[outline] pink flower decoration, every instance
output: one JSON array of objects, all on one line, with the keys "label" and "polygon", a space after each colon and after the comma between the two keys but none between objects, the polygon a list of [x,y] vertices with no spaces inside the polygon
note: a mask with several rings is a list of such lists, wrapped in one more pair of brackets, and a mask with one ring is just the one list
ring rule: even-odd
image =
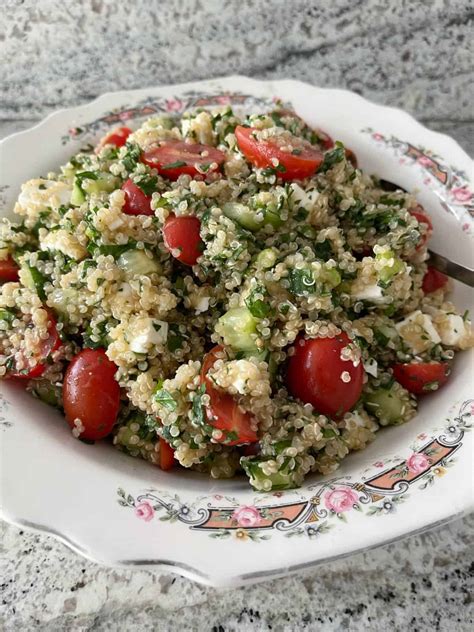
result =
[{"label": "pink flower decoration", "polygon": [[374,463],[374,466],[378,468],[380,468],[384,467],[384,463],[382,461],[378,461]]},{"label": "pink flower decoration", "polygon": [[279,498],[283,496],[285,494],[281,491],[277,491],[273,493],[273,497],[274,496]]},{"label": "pink flower decoration", "polygon": [[261,516],[259,511],[256,507],[252,506],[240,506],[234,511],[232,515],[232,519],[236,521],[239,526],[244,527],[250,527],[257,526],[261,521]]},{"label": "pink flower decoration", "polygon": [[424,155],[418,158],[418,163],[423,166],[425,167],[429,167],[433,166],[434,162],[433,160],[428,157]]},{"label": "pink flower decoration", "polygon": [[472,199],[473,195],[473,193],[465,186],[463,187],[457,187],[452,189],[451,191],[451,195],[459,202],[468,202]]},{"label": "pink flower decoration", "polygon": [[223,496],[218,494],[217,494],[213,496],[215,497],[214,498],[217,500],[222,500]]},{"label": "pink flower decoration", "polygon": [[146,522],[149,522],[154,516],[154,509],[147,500],[135,505],[135,515]]},{"label": "pink flower decoration", "polygon": [[78,133],[77,128],[74,127],[69,129],[69,134],[72,136],[76,136]]},{"label": "pink flower decoration", "polygon": [[132,110],[128,110],[128,111],[121,112],[119,115],[119,119],[123,121],[128,120],[133,118],[133,112]]},{"label": "pink flower decoration", "polygon": [[218,97],[217,96],[216,100],[219,104],[224,105],[230,104],[231,103],[231,99],[229,95],[223,95]]},{"label": "pink flower decoration", "polygon": [[427,435],[424,433],[422,433],[417,436],[417,437],[419,440],[423,440],[427,438]]},{"label": "pink flower decoration", "polygon": [[383,135],[379,133],[373,133],[372,136],[373,139],[379,141],[384,139]]},{"label": "pink flower decoration", "polygon": [[171,99],[166,101],[166,109],[168,112],[172,112],[179,111],[183,108],[183,103],[181,100],[177,99]]},{"label": "pink flower decoration", "polygon": [[351,488],[340,487],[330,491],[326,494],[324,499],[326,508],[336,513],[341,513],[350,510],[358,501],[358,495]]},{"label": "pink flower decoration", "polygon": [[426,470],[426,468],[431,464],[427,456],[421,453],[414,453],[407,459],[406,464],[408,469],[410,473],[414,474],[418,474]]}]

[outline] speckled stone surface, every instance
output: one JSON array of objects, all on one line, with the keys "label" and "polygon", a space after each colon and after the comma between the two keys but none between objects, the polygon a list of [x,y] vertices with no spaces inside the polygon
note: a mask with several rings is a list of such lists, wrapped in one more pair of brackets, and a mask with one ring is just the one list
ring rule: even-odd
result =
[{"label": "speckled stone surface", "polygon": [[[23,129],[54,109],[84,102],[108,90],[141,87],[237,73],[263,78],[298,78],[317,85],[345,87],[376,101],[405,108],[434,129],[453,135],[472,156],[474,152],[472,5],[464,0],[434,0],[430,2],[335,0],[329,2],[290,0],[183,0],[176,2],[97,0],[26,1],[4,0],[1,4],[0,45],[0,137]],[[32,534],[2,523],[0,630],[11,631],[195,630],[201,632],[351,630],[467,631],[473,629],[474,515],[424,534],[320,567],[309,573],[230,591],[215,591],[172,575],[139,570],[109,570],[82,559],[49,536]]]}]

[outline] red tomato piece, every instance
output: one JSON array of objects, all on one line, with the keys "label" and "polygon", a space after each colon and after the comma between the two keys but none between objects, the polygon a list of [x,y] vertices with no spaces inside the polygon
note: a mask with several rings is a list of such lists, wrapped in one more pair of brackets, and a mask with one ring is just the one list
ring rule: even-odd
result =
[{"label": "red tomato piece", "polygon": [[426,213],[423,207],[418,203],[415,207],[409,209],[409,213],[418,220],[419,224],[425,224],[427,227],[427,231],[422,237],[420,243],[417,247],[417,250],[423,247],[431,236],[433,230],[433,226],[431,221],[429,217]]},{"label": "red tomato piece", "polygon": [[8,373],[8,377],[14,377],[18,378],[29,379],[41,377],[46,370],[48,366],[46,362],[48,357],[55,351],[61,347],[62,343],[57,330],[56,321],[49,309],[47,311],[49,316],[48,331],[49,336],[41,344],[35,359],[36,363],[34,367],[28,369],[18,370],[14,369]]},{"label": "red tomato piece", "polygon": [[300,336],[295,343],[295,353],[289,360],[286,383],[290,393],[304,402],[311,404],[318,412],[333,418],[339,417],[351,409],[358,400],[362,390],[364,370],[361,361],[356,365],[350,360],[341,360],[341,352],[351,341],[344,332],[333,338],[324,338],[306,339]]},{"label": "red tomato piece", "polygon": [[351,149],[345,148],[345,153],[347,160],[351,163],[354,168],[358,168],[358,163],[357,158],[355,154]]},{"label": "red tomato piece", "polygon": [[142,161],[149,166],[156,169],[163,176],[171,180],[175,180],[184,173],[193,177],[218,170],[220,166],[225,160],[225,154],[219,150],[211,146],[195,143],[188,143],[183,141],[171,139],[163,141],[147,150],[142,154]]},{"label": "red tomato piece", "polygon": [[100,152],[106,145],[113,145],[117,147],[122,147],[126,143],[128,136],[132,133],[131,129],[125,126],[121,126],[116,128],[112,130],[103,137],[99,142],[95,149],[96,154]]},{"label": "red tomato piece", "polygon": [[174,451],[172,447],[161,437],[159,439],[159,466],[161,469],[166,471],[172,469],[175,463],[174,455]]},{"label": "red tomato piece", "polygon": [[[204,383],[206,387],[206,392],[210,398],[210,404],[206,410],[206,414],[210,425],[223,431],[222,442],[230,446],[257,442],[258,438],[256,433],[251,427],[251,417],[249,413],[241,411],[237,403],[231,394],[218,390],[214,385],[211,379],[206,376],[218,358],[217,354],[223,350],[222,346],[218,345],[211,350],[204,358],[201,373],[201,379]],[[236,438],[226,441],[229,432],[236,435]]]},{"label": "red tomato piece", "polygon": [[13,282],[18,280],[18,273],[19,267],[10,255],[5,259],[0,260],[0,283],[9,282]]},{"label": "red tomato piece", "polygon": [[450,372],[450,365],[446,362],[431,362],[428,363],[395,364],[393,367],[393,373],[396,380],[405,388],[410,392],[418,395],[425,394],[437,389],[433,387],[437,384],[438,389],[447,382]]},{"label": "red tomato piece", "polygon": [[[194,265],[203,251],[203,243],[200,236],[200,223],[199,219],[193,216],[180,216],[170,215],[166,220],[163,229],[164,244],[174,257],[186,265]],[[174,253],[179,251],[179,255]]]},{"label": "red tomato piece", "polygon": [[331,136],[322,130],[318,128],[315,132],[319,138],[323,148],[326,150],[330,150],[330,149],[334,148],[335,144],[334,141]]},{"label": "red tomato piece", "polygon": [[422,288],[424,293],[431,293],[437,290],[446,286],[449,279],[447,275],[439,271],[434,268],[429,266],[424,276],[422,284]]},{"label": "red tomato piece", "polygon": [[66,419],[72,430],[78,429],[74,421],[79,418],[83,428],[79,435],[81,439],[96,440],[106,437],[111,431],[116,421],[120,405],[120,387],[115,379],[116,365],[108,359],[103,349],[84,349],[73,358],[66,371],[63,384],[63,402]]},{"label": "red tomato piece", "polygon": [[[259,141],[253,136],[258,130],[237,125],[235,132],[238,146],[247,160],[257,167],[262,168],[275,168],[273,161],[278,160],[281,171],[277,171],[277,176],[286,181],[303,179],[314,175],[324,159],[323,153],[317,148],[306,141],[294,136],[288,141],[288,133],[282,133],[282,137],[276,136],[264,141]],[[293,147],[293,151],[283,151],[282,147],[289,144]]]},{"label": "red tomato piece", "polygon": [[153,211],[150,206],[151,200],[130,178],[121,187],[125,194],[125,202],[122,211],[128,215],[153,215]]}]

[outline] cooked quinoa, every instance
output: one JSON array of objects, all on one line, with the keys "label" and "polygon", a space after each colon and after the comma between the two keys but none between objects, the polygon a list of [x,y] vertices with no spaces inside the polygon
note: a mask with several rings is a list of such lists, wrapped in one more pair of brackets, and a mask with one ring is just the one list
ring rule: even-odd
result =
[{"label": "cooked quinoa", "polygon": [[[448,368],[456,351],[474,345],[469,322],[446,298],[449,283],[428,294],[421,289],[427,271],[429,222],[420,221],[415,198],[401,189],[389,190],[382,182],[356,168],[353,155],[285,109],[238,118],[230,108],[186,113],[181,118],[153,117],[132,133],[120,148],[105,139],[96,150],[81,151],[57,172],[24,183],[14,210],[20,222],[3,221],[0,227],[0,261],[16,263],[19,279],[2,283],[0,294],[0,376],[23,378],[32,394],[61,409],[63,405],[63,380],[69,363],[84,349],[103,349],[116,367],[115,379],[120,387],[120,409],[110,436],[116,448],[159,465],[163,439],[173,450],[178,464],[223,479],[244,472],[255,489],[266,491],[300,486],[308,472],[333,473],[348,453],[368,446],[381,426],[405,423],[416,415],[417,397],[394,379],[394,365],[440,364]],[[351,409],[331,417],[291,394],[286,378],[288,363],[297,351],[298,340],[339,339],[342,334],[350,338],[340,355],[347,368],[363,366],[363,389]],[[311,177],[291,180],[277,157],[267,167],[255,166],[241,150],[235,135],[236,125],[251,129],[255,143],[278,141],[281,152],[298,157],[309,144],[321,153],[321,163]],[[193,174],[182,173],[175,179],[166,178],[166,168],[180,171],[184,162],[154,168],[141,159],[148,150],[178,141],[209,146],[224,154],[222,163],[198,161]],[[171,218],[198,218],[200,250],[194,266],[181,262],[182,251],[166,242],[163,229]],[[247,424],[247,441],[212,411],[216,396],[233,403],[235,414]],[[126,210],[129,180],[148,198],[150,214],[129,214]],[[68,420],[80,439],[86,419]],[[60,339],[43,357],[54,326]],[[341,370],[337,380],[351,386],[351,370]],[[214,347],[214,360],[208,368],[202,364]],[[436,390],[443,382],[426,383],[423,390]]]}]

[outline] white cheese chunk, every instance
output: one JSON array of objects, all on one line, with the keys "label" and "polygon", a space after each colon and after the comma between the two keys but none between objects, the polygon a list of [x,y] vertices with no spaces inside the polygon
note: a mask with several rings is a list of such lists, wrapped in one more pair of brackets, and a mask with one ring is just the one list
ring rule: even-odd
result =
[{"label": "white cheese chunk", "polygon": [[202,296],[196,301],[195,308],[195,313],[197,314],[205,312],[209,309],[209,303],[210,297],[208,296]]},{"label": "white cheese chunk", "polygon": [[372,358],[368,358],[367,360],[363,362],[363,364],[365,371],[374,377],[377,378],[378,372],[378,364],[376,360]]},{"label": "white cheese chunk", "polygon": [[296,209],[302,207],[308,211],[312,210],[319,196],[319,192],[315,188],[310,191],[305,191],[300,185],[296,183],[292,183],[290,186],[292,193],[290,199],[290,204],[292,209]]},{"label": "white cheese chunk", "polygon": [[436,329],[430,316],[421,312],[420,310],[417,310],[409,315],[402,321],[396,324],[395,326],[399,334],[415,353],[419,353],[424,351],[441,342],[441,339]]},{"label": "white cheese chunk", "polygon": [[458,347],[462,348],[462,345],[465,339],[469,337],[470,333],[470,328],[466,324],[461,316],[456,314],[447,314],[444,318],[435,320],[435,326],[443,344],[449,346]]},{"label": "white cheese chunk", "polygon": [[359,300],[364,300],[379,304],[387,302],[387,298],[383,294],[382,288],[376,283],[374,283],[369,285],[356,287],[351,293],[354,299]]},{"label": "white cheese chunk", "polygon": [[42,250],[60,251],[67,256],[78,261],[83,259],[88,255],[87,251],[73,234],[64,229],[59,229],[48,233],[40,240],[40,246]]},{"label": "white cheese chunk", "polygon": [[71,186],[65,183],[52,180],[38,179],[32,179],[22,185],[21,192],[19,196],[15,211],[21,214],[25,214],[28,212],[40,212],[50,207],[56,209],[63,205],[69,205],[71,194]]},{"label": "white cheese chunk", "polygon": [[133,321],[129,334],[130,340],[129,345],[131,350],[136,353],[143,354],[147,353],[154,345],[161,345],[166,342],[168,335],[168,324],[167,322],[145,317]]}]

